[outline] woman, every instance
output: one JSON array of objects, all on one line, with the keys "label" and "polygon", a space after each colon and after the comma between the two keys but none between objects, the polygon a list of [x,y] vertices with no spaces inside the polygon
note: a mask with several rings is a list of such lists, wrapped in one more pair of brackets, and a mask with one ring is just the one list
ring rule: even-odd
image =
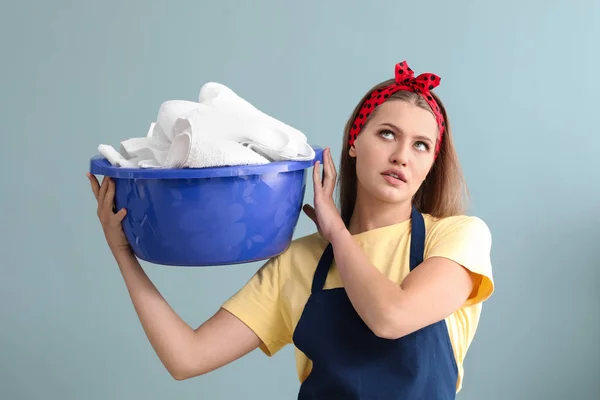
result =
[{"label": "woman", "polygon": [[270,260],[206,322],[194,331],[171,308],[149,280],[128,245],[120,225],[126,210],[113,211],[114,182],[106,177],[100,186],[95,177],[89,176],[98,204],[98,213],[109,246],[116,259],[145,332],[165,367],[177,379],[185,379],[210,372],[258,348],[270,356],[291,342],[296,346],[296,364],[301,385],[299,399],[453,399],[462,386],[464,357],[476,330],[483,301],[490,297],[494,289],[490,260],[491,234],[482,220],[462,215],[464,187],[445,108],[432,89],[439,84],[439,76],[425,73],[416,77],[405,61],[396,65],[394,78],[375,86],[359,102],[345,128],[340,177],[340,216],[332,198],[337,175],[329,149],[324,152],[323,179],[318,162],[313,170],[314,208],[306,205],[303,210],[315,222],[319,232],[294,240],[286,252]]}]

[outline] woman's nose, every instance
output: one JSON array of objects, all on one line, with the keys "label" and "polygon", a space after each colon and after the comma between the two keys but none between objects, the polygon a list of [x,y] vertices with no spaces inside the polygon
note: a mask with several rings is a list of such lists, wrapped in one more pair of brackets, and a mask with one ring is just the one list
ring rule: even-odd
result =
[{"label": "woman's nose", "polygon": [[390,160],[393,164],[402,165],[406,165],[408,161],[409,150],[407,145],[401,144],[400,143],[392,154],[390,158]]}]

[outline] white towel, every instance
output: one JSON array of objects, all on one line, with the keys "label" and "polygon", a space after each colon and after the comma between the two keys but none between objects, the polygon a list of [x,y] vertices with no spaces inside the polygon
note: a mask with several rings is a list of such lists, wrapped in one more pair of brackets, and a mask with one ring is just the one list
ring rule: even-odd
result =
[{"label": "white towel", "polygon": [[303,133],[262,112],[222,84],[210,82],[201,87],[198,102],[179,100],[165,101],[160,107],[156,123],[152,123],[146,137],[138,137],[127,139],[121,142],[120,153],[108,145],[99,145],[98,150],[112,165],[131,168],[201,168],[205,167],[262,164],[279,160],[312,160],[315,155],[314,150],[309,146]]},{"label": "white towel", "polygon": [[[307,140],[304,134],[298,130],[262,112],[224,85],[213,82],[208,82],[200,89],[199,99],[200,103],[205,104],[219,110],[238,114],[242,116],[254,119],[262,126],[271,128],[287,136],[288,142],[286,146],[287,156],[292,159],[312,160],[315,155],[314,150],[307,144]],[[259,141],[255,143],[257,147],[263,147],[269,149],[269,146]],[[282,150],[277,147],[276,150]]]},{"label": "white towel", "polygon": [[127,168],[152,167],[160,167],[162,162],[166,157],[170,144],[165,140],[156,138],[156,132],[161,129],[154,123],[152,123],[146,137],[134,138],[127,139],[121,142],[120,152],[117,152],[111,145],[101,144],[98,147],[98,151],[113,165]]}]

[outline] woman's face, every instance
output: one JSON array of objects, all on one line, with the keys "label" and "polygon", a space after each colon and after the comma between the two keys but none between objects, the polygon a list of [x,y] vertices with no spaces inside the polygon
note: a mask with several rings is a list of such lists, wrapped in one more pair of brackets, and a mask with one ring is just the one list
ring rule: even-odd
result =
[{"label": "woman's face", "polygon": [[401,100],[390,100],[379,106],[349,150],[349,156],[356,158],[357,186],[357,197],[364,201],[370,201],[390,203],[401,203],[410,202],[429,172],[434,160],[434,151],[438,133],[438,128],[435,118],[431,112]]}]

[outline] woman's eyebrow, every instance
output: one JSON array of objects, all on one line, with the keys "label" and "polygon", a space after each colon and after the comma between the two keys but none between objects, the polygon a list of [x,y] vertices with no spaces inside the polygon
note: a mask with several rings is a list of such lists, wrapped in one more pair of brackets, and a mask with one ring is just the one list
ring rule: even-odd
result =
[{"label": "woman's eyebrow", "polygon": [[[380,125],[389,127],[401,134],[403,135],[407,134],[402,129],[395,125],[396,124],[385,122],[387,123],[381,123]],[[423,135],[416,135],[415,138],[422,140],[431,142],[433,143],[432,139],[427,136]]]}]

